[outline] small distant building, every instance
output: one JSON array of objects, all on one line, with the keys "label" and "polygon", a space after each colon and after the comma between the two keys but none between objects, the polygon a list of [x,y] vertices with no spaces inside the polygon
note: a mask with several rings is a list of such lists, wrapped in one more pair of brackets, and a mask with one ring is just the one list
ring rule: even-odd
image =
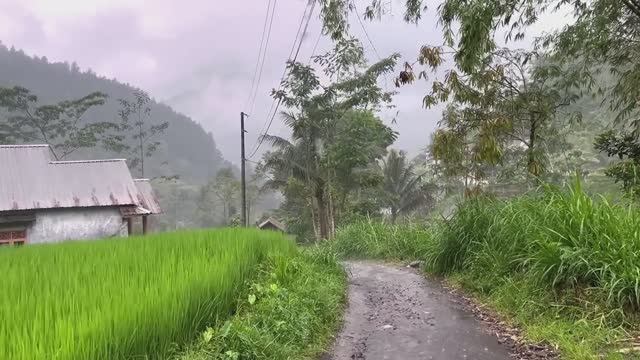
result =
[{"label": "small distant building", "polygon": [[268,218],[258,225],[258,228],[262,230],[270,230],[275,231],[286,232],[286,226],[277,220],[273,218],[270,217]]},{"label": "small distant building", "polygon": [[9,244],[42,243],[69,240],[93,239],[131,235],[133,219],[142,218],[143,232],[147,232],[147,216],[162,212],[148,179],[133,179],[124,159],[73,161],[56,161],[49,145],[0,145],[0,245]]}]

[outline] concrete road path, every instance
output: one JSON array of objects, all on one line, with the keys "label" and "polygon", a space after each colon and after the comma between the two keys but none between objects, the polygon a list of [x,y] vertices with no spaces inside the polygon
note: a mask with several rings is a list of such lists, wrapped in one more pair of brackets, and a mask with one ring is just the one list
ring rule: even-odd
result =
[{"label": "concrete road path", "polygon": [[350,262],[345,264],[349,277],[349,302],[345,317],[344,328],[338,336],[333,350],[322,359],[342,360],[357,359],[376,360],[381,359],[404,360],[423,359],[446,360],[464,359],[475,360],[497,360],[510,359],[508,350],[499,344],[496,337],[488,333],[472,314],[461,308],[441,286],[426,279],[416,271],[411,269],[368,262]]}]

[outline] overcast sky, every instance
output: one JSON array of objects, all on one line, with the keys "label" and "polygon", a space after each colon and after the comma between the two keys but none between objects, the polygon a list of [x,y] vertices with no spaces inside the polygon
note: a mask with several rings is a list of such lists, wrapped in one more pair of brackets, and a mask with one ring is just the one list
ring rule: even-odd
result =
[{"label": "overcast sky", "polygon": [[[266,0],[153,0],[0,0],[0,40],[6,45],[22,49],[30,55],[46,56],[50,61],[76,61],[82,69],[91,68],[97,73],[147,90],[156,99],[167,103],[200,123],[212,133],[225,158],[237,163],[239,144],[239,111],[252,112],[247,124],[248,133],[247,148],[251,150],[263,125],[272,100],[269,96],[270,90],[278,85],[307,0],[278,0],[262,79],[253,111],[245,107],[257,56],[267,4]],[[406,61],[413,62],[420,44],[440,44],[442,40],[432,14],[425,16],[419,27],[402,22],[402,4],[394,0],[390,11],[380,22],[366,22],[366,28],[381,57],[398,51]],[[395,99],[396,110],[379,114],[401,135],[395,146],[416,155],[423,149],[440,116],[441,109],[426,110],[421,107],[421,99],[426,91],[426,82],[401,88]],[[298,60],[308,60],[320,33],[317,8],[305,38]],[[351,31],[361,38],[370,61],[377,60],[356,19],[351,20]],[[322,53],[331,45],[322,37],[315,53]],[[285,132],[277,118],[270,132]],[[392,75],[388,80],[388,88],[393,88]],[[397,124],[389,122],[397,114]],[[364,9],[365,1],[360,3],[360,13]]]}]

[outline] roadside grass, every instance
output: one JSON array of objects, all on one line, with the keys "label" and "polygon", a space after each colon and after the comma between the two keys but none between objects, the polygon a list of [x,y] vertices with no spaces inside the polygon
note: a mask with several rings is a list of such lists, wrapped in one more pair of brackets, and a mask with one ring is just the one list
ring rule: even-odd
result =
[{"label": "roadside grass", "polygon": [[547,188],[538,193],[505,201],[487,198],[480,198],[462,203],[451,220],[438,222],[427,228],[414,225],[388,225],[370,222],[357,223],[339,230],[336,240],[329,246],[340,255],[347,257],[368,257],[389,259],[424,260],[426,271],[447,277],[449,281],[462,287],[521,327],[529,339],[546,342],[557,347],[565,359],[631,359],[635,355],[617,352],[635,346],[624,339],[636,338],[639,330],[640,294],[640,213],[636,207],[611,203],[603,198],[594,199],[585,194],[579,183],[567,190]]},{"label": "roadside grass", "polygon": [[16,360],[164,358],[178,344],[190,343],[206,325],[228,317],[233,311],[239,290],[269,254],[277,253],[282,260],[296,256],[295,245],[280,234],[255,230],[225,229],[157,234],[147,237],[25,246],[17,248],[0,249],[0,320],[0,358]]},{"label": "roadside grass", "polygon": [[225,322],[219,322],[202,333],[199,340],[177,354],[175,360],[212,360],[223,359],[227,360],[248,359],[314,359],[330,345],[333,336],[338,329],[345,300],[346,277],[343,270],[331,252],[317,247],[302,250],[299,255],[292,257],[273,254],[258,268],[258,276],[246,284],[245,288],[236,305],[237,314]]},{"label": "roadside grass", "polygon": [[392,225],[376,221],[359,221],[339,229],[335,240],[331,241],[324,245],[327,249],[344,258],[362,259],[405,260],[421,259],[426,254],[434,251],[433,231],[425,225],[412,224]]}]

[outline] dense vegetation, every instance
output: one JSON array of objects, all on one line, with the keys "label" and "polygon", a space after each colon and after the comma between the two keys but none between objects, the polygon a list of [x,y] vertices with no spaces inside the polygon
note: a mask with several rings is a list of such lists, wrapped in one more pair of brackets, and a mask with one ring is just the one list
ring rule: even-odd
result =
[{"label": "dense vegetation", "polygon": [[326,256],[322,252],[305,250],[293,258],[280,255],[271,256],[259,269],[259,276],[247,287],[238,301],[236,315],[220,326],[206,329],[199,340],[176,357],[181,360],[221,359],[313,359],[329,346],[335,332],[339,326],[344,303],[346,282],[343,270],[334,257]]},{"label": "dense vegetation", "polygon": [[0,302],[1,336],[0,357],[4,359],[120,359],[136,357],[162,358],[175,348],[173,344],[190,344],[198,332],[231,314],[240,290],[270,253],[277,253],[283,266],[288,266],[288,258],[295,255],[294,245],[281,234],[251,230],[228,229],[224,230],[165,233],[146,237],[85,242],[73,242],[0,249],[0,266],[3,277]]},{"label": "dense vegetation", "polygon": [[579,184],[568,190],[548,188],[541,192],[509,200],[501,200],[482,197],[462,203],[450,220],[435,220],[428,225],[391,225],[368,221],[356,223],[341,229],[330,247],[339,254],[349,257],[366,257],[386,259],[424,260],[426,271],[447,276],[475,293],[523,327],[529,339],[549,341],[558,347],[567,359],[595,359],[606,353],[609,358],[622,358],[618,351],[633,345],[626,342],[637,329],[637,321],[640,304],[640,266],[637,261],[640,250],[640,211],[633,205],[612,204],[603,198],[594,199],[586,195]]}]

